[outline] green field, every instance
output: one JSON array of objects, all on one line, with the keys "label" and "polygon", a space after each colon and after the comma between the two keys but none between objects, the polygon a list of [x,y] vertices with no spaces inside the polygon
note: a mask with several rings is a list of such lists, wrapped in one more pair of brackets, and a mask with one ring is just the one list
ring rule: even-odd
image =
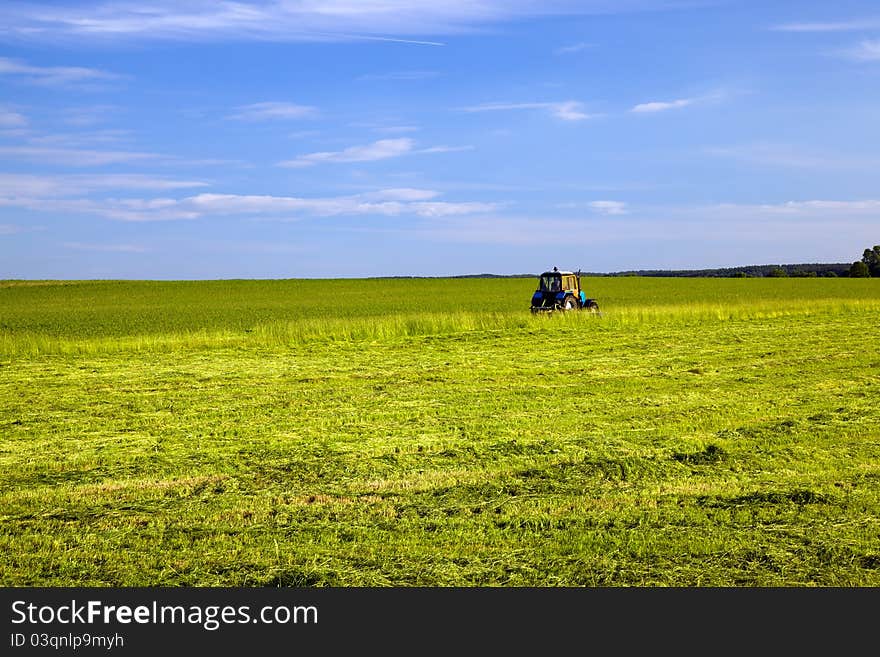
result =
[{"label": "green field", "polygon": [[710,279],[611,277],[585,279],[588,296],[597,297],[603,313],[532,317],[527,307],[535,282],[529,279],[242,280],[190,282],[4,281],[0,290],[0,586],[880,586],[880,282],[875,279]]}]

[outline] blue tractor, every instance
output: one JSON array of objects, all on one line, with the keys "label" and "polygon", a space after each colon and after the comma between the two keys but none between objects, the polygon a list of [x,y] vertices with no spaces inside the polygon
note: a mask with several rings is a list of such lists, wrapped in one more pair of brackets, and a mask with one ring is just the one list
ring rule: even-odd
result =
[{"label": "blue tractor", "polygon": [[531,302],[531,313],[549,312],[560,310],[566,311],[584,309],[598,313],[599,307],[596,299],[588,298],[581,286],[581,272],[561,271],[554,267],[552,271],[545,272],[540,275],[538,289],[534,292]]}]

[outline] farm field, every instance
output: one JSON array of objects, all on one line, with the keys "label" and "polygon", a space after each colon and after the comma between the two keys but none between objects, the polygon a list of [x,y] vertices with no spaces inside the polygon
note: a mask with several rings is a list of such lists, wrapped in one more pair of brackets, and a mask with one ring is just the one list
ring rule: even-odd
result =
[{"label": "farm field", "polygon": [[1,281],[0,293],[0,586],[880,586],[880,286],[876,279],[718,279],[585,277],[587,294],[598,299],[603,314],[530,315],[533,279],[421,279],[170,281]]}]

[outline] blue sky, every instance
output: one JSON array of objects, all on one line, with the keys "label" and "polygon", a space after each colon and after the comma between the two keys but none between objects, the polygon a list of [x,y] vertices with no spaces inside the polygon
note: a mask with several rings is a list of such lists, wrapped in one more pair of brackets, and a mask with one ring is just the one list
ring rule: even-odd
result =
[{"label": "blue sky", "polygon": [[122,278],[177,279],[333,277],[533,273],[554,266],[606,272],[634,269],[684,269],[798,262],[852,262],[880,239],[880,6],[876,1],[640,0],[517,0],[499,1],[341,0],[234,2],[187,0],[5,2],[0,7],[0,278]]}]

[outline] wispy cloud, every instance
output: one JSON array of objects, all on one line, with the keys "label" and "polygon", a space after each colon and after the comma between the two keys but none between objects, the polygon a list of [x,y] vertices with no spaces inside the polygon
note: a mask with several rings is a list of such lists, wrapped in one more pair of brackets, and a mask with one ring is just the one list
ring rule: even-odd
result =
[{"label": "wispy cloud", "polygon": [[403,155],[412,151],[414,143],[413,139],[405,138],[379,140],[368,144],[349,147],[341,151],[330,151],[310,153],[300,156],[295,159],[279,162],[279,166],[299,168],[312,166],[319,163],[346,163],[382,160]]},{"label": "wispy cloud", "polygon": [[416,132],[422,129],[419,126],[396,123],[400,119],[389,119],[384,122],[360,121],[351,122],[347,126],[360,129],[367,129],[376,132],[390,134],[399,134]]},{"label": "wispy cloud", "polygon": [[842,51],[843,55],[851,59],[868,62],[880,61],[880,40],[865,40],[853,47]]},{"label": "wispy cloud", "polygon": [[156,163],[169,166],[200,167],[208,166],[253,168],[254,165],[246,161],[233,159],[221,158],[189,158],[173,156],[156,156],[160,158]]},{"label": "wispy cloud", "polygon": [[372,128],[377,132],[391,134],[399,134],[417,132],[421,129],[419,126],[407,125],[399,125],[395,126],[379,126]]},{"label": "wispy cloud", "polygon": [[279,162],[278,166],[290,168],[303,168],[322,163],[352,163],[384,160],[410,154],[433,154],[469,151],[475,148],[471,145],[452,146],[446,145],[440,145],[418,149],[414,149],[415,141],[410,138],[395,138],[378,140],[368,144],[352,146],[340,151],[324,151],[305,154],[293,159]]},{"label": "wispy cloud", "polygon": [[627,207],[626,203],[618,201],[602,200],[589,202],[590,207],[601,214],[608,215],[622,215],[627,213]]},{"label": "wispy cloud", "polygon": [[57,66],[45,67],[30,65],[18,60],[0,57],[0,75],[13,77],[29,83],[50,86],[64,86],[79,85],[120,80],[123,76],[106,71],[90,68],[67,66]]},{"label": "wispy cloud", "polygon": [[318,112],[315,107],[285,102],[261,102],[239,107],[235,113],[231,114],[228,118],[236,120],[249,121],[286,120],[309,118],[317,116]]},{"label": "wispy cloud", "polygon": [[86,149],[58,148],[24,145],[26,146],[0,146],[0,155],[18,159],[43,163],[59,164],[85,167],[141,161],[157,159],[159,155],[152,153],[128,151],[105,151]]},{"label": "wispy cloud", "polygon": [[108,116],[120,109],[113,105],[93,105],[84,107],[73,107],[61,111],[62,120],[65,124],[78,127],[88,127],[102,122],[106,120]]},{"label": "wispy cloud", "polygon": [[570,100],[559,102],[535,102],[513,103],[488,103],[462,108],[464,112],[480,112],[522,110],[545,110],[555,117],[567,121],[577,121],[596,117],[583,111],[583,104],[577,101]]},{"label": "wispy cloud", "polygon": [[798,168],[811,168],[822,166],[828,162],[817,156],[804,153],[790,146],[777,144],[760,143],[720,147],[711,147],[704,150],[708,155],[738,160],[749,163]]},{"label": "wispy cloud", "polygon": [[323,0],[319,2],[264,1],[208,2],[204,0],[148,0],[144,2],[120,1],[109,3],[48,4],[44,3],[2,3],[0,19],[6,38],[53,41],[68,40],[132,39],[184,41],[227,40],[288,41],[371,40],[432,45],[443,45],[424,37],[432,35],[469,33],[485,26],[546,16],[604,14],[680,7],[680,0],[582,0],[575,2],[569,0],[489,0],[478,2],[425,2],[421,0],[396,0],[388,2],[352,2],[348,0]]},{"label": "wispy cloud", "polygon": [[663,112],[701,104],[713,103],[725,100],[733,96],[749,92],[745,90],[720,89],[698,96],[688,97],[665,101],[653,101],[637,104],[630,109],[630,113],[642,113],[646,114]]},{"label": "wispy cloud", "polygon": [[608,216],[628,214],[629,211],[626,203],[621,201],[603,200],[598,201],[580,202],[564,202],[555,204],[555,207],[564,210],[588,210],[594,213]]},{"label": "wispy cloud", "polygon": [[358,77],[357,80],[362,81],[411,81],[435,78],[440,75],[440,71],[424,70],[412,70],[408,71],[400,71],[381,73],[365,74]]},{"label": "wispy cloud", "polygon": [[579,42],[577,43],[561,47],[554,50],[554,53],[558,55],[571,54],[585,50],[594,47],[594,44],[589,43],[585,42]]},{"label": "wispy cloud", "polygon": [[208,216],[229,216],[262,217],[268,220],[284,221],[297,220],[310,216],[327,217],[342,215],[445,217],[490,212],[498,209],[501,204],[478,202],[448,202],[435,200],[438,192],[405,188],[381,190],[374,192],[349,196],[309,198],[265,195],[201,194],[180,199],[164,198],[142,199],[60,199],[13,197],[0,197],[0,207],[16,207],[43,212],[63,212],[101,216],[111,219],[131,222],[193,220]]},{"label": "wispy cloud", "polygon": [[698,100],[694,98],[686,98],[669,101],[654,101],[635,105],[630,111],[636,113],[652,113],[661,112],[686,107],[695,103]]},{"label": "wispy cloud", "polygon": [[301,130],[287,133],[287,137],[291,139],[305,139],[319,135],[321,131],[313,130]]},{"label": "wispy cloud", "polygon": [[0,107],[0,129],[10,129],[22,128],[28,124],[26,117],[20,113]]},{"label": "wispy cloud", "polygon": [[76,250],[101,252],[116,253],[145,253],[151,250],[145,246],[128,244],[103,244],[93,243],[67,242],[63,244],[64,248]]},{"label": "wispy cloud", "polygon": [[131,133],[125,130],[115,129],[102,129],[85,131],[61,133],[30,133],[27,137],[26,141],[29,145],[56,148],[77,148],[85,146],[93,147],[99,144],[117,144],[127,139]]},{"label": "wispy cloud", "polygon": [[316,32],[311,35],[310,40],[328,40],[337,41],[341,40],[350,41],[373,41],[418,45],[439,46],[447,45],[442,42],[417,39],[410,39],[387,37],[361,34],[357,34],[338,32]]},{"label": "wispy cloud", "polygon": [[413,188],[390,188],[371,192],[367,192],[358,196],[367,200],[392,201],[424,201],[433,199],[440,195],[439,191]]},{"label": "wispy cloud", "polygon": [[84,148],[80,146],[117,142],[129,134],[125,131],[115,130],[102,130],[77,133],[45,134],[41,135],[26,131],[16,137],[24,137],[24,143],[13,145],[0,145],[0,156],[8,159],[35,163],[52,166],[91,167],[107,165],[145,162],[165,166],[251,166],[240,160],[209,158],[189,158],[172,155],[116,148],[105,150],[93,148]]},{"label": "wispy cloud", "polygon": [[655,208],[649,211],[655,215],[661,212],[686,220],[701,220],[707,223],[741,225],[749,225],[757,231],[761,230],[764,221],[779,221],[778,226],[785,226],[791,236],[793,228],[815,222],[826,232],[835,230],[834,226],[847,221],[873,221],[880,210],[880,199],[808,199],[806,200],[792,200],[774,203],[735,203],[699,204],[662,209]]},{"label": "wispy cloud", "polygon": [[762,165],[787,168],[803,169],[870,170],[880,168],[880,158],[809,152],[799,147],[786,144],[760,142],[730,146],[705,148],[705,153],[709,155],[737,160],[753,165]]},{"label": "wispy cloud", "polygon": [[723,209],[737,208],[747,208],[758,211],[776,214],[799,216],[824,214],[828,212],[844,212],[850,214],[867,214],[874,216],[880,209],[880,200],[869,199],[865,200],[821,200],[789,201],[777,204],[748,205],[728,204],[722,204],[716,207]]},{"label": "wispy cloud", "polygon": [[[855,20],[831,22],[805,22],[782,24],[770,28],[777,31],[804,33],[855,32],[866,32],[880,29],[880,17],[870,17]],[[851,47],[839,50],[836,54],[852,60],[869,62],[880,61],[880,39],[866,39]]]},{"label": "wispy cloud", "polygon": [[850,21],[822,22],[798,22],[782,24],[774,26],[770,29],[777,31],[811,33],[830,32],[857,31],[871,30],[880,28],[880,18],[865,18]]},{"label": "wispy cloud", "polygon": [[574,218],[505,215],[490,212],[480,216],[479,221],[451,216],[432,222],[400,227],[398,231],[424,240],[468,243],[512,245],[517,246],[558,245],[558,235],[564,234],[570,244],[585,245],[608,243],[632,244],[634,240],[662,243],[680,240],[682,235],[705,244],[724,242],[746,244],[752,251],[759,243],[787,245],[800,238],[826,244],[843,236],[848,244],[853,230],[869,234],[880,211],[880,200],[811,200],[761,204],[722,203],[718,204],[644,208],[624,218],[600,215]]},{"label": "wispy cloud", "polygon": [[465,145],[455,146],[439,145],[437,146],[429,147],[417,150],[416,153],[432,154],[435,153],[446,153],[472,151],[476,148],[472,145]]},{"label": "wispy cloud", "polygon": [[493,211],[498,208],[498,203],[423,201],[399,200],[406,197],[414,198],[414,191],[386,190],[387,198],[383,198],[381,192],[373,196],[359,195],[345,197],[313,198],[203,194],[185,199],[182,203],[204,214],[255,214],[270,213],[274,215],[285,213],[289,216],[304,215],[330,216],[341,215],[412,215],[428,217],[460,215]]},{"label": "wispy cloud", "polygon": [[25,227],[15,224],[0,223],[0,236],[12,235],[27,231]]},{"label": "wispy cloud", "polygon": [[196,219],[202,215],[181,205],[179,200],[168,198],[146,199],[94,199],[78,198],[64,199],[50,198],[4,197],[0,196],[0,207],[15,207],[40,212],[91,215],[123,221],[166,221]]},{"label": "wispy cloud", "polygon": [[46,230],[46,226],[38,225],[27,225],[3,223],[0,226],[0,236],[9,235],[13,235],[25,233],[42,232]]},{"label": "wispy cloud", "polygon": [[165,191],[209,186],[203,181],[179,180],[141,174],[113,174],[91,175],[74,174],[62,175],[42,175],[7,173],[0,173],[0,196],[11,197],[52,198],[87,195],[91,193],[115,190],[138,190]]}]

